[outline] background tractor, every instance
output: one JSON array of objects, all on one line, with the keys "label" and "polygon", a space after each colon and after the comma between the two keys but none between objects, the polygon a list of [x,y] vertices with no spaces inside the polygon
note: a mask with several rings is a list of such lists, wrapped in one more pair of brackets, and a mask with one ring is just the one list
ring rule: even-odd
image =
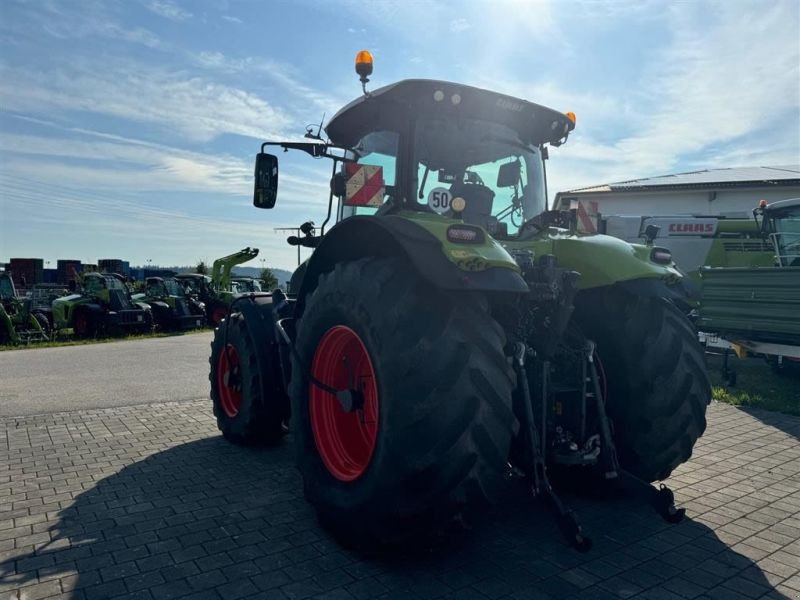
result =
[{"label": "background tractor", "polygon": [[247,247],[230,255],[214,260],[211,277],[199,274],[189,273],[177,274],[176,279],[183,287],[188,296],[204,304],[208,323],[214,326],[218,325],[228,313],[232,301],[240,292],[235,280],[248,278],[232,278],[231,274],[232,268],[254,258],[258,255],[259,249]]},{"label": "background tractor", "polygon": [[224,317],[228,311],[227,305],[220,299],[212,284],[211,278],[206,275],[194,273],[180,273],[175,276],[176,282],[181,285],[187,298],[189,298],[196,304],[202,304],[204,307],[206,322],[211,325],[217,325]]},{"label": "background tractor", "polygon": [[120,275],[89,272],[82,275],[76,282],[76,293],[55,299],[52,304],[52,311],[54,326],[60,333],[70,329],[76,338],[86,338],[110,334],[132,332],[150,332],[154,323],[150,308],[146,303],[132,299],[124,278]]},{"label": "background tractor", "polygon": [[44,311],[33,309],[30,298],[19,298],[11,275],[6,272],[0,272],[0,344],[13,344],[47,340],[50,332],[50,323]]},{"label": "background tractor", "polygon": [[145,282],[145,292],[131,296],[134,300],[143,302],[150,306],[154,322],[161,330],[184,330],[202,327],[206,319],[205,310],[205,305],[200,301],[187,295],[183,286],[173,277],[148,277]]},{"label": "background tractor", "polygon": [[[626,481],[649,490],[661,514],[670,521],[681,519],[667,487],[659,491],[645,483],[662,480],[691,456],[693,445],[703,432],[710,387],[695,331],[676,303],[684,296],[683,279],[666,249],[576,232],[574,212],[547,211],[545,165],[549,147],[563,144],[575,125],[575,116],[495,92],[443,81],[405,80],[365,94],[340,110],[326,127],[327,139],[309,130],[306,142],[264,142],[256,160],[254,206],[269,209],[275,205],[279,174],[277,157],[263,151],[270,145],[333,160],[326,222],[287,242],[315,249],[293,277],[289,294],[246,294],[232,300],[230,316],[216,329],[210,356],[211,399],[223,436],[236,443],[277,442],[289,424],[306,495],[324,525],[346,544],[369,547],[417,541],[465,518],[495,497],[506,474],[524,475],[534,494],[546,499],[568,541],[582,551],[591,546],[577,520],[550,485],[549,474],[556,468],[587,481]],[[356,65],[364,86],[371,71],[371,56],[362,51]]]}]

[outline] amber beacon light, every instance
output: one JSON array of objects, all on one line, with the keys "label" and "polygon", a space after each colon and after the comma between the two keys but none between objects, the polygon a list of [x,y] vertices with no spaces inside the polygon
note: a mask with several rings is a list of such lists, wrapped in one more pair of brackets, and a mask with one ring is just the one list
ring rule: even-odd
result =
[{"label": "amber beacon light", "polygon": [[360,81],[365,84],[369,81],[368,77],[373,73],[373,58],[370,52],[366,50],[362,50],[356,55],[355,64],[356,73],[360,76]]}]

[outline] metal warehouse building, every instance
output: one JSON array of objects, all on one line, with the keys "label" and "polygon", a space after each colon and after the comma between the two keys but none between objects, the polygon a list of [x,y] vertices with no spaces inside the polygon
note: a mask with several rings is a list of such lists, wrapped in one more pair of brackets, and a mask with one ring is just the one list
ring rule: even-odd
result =
[{"label": "metal warehouse building", "polygon": [[555,208],[568,209],[572,200],[597,202],[597,210],[604,215],[645,215],[649,216],[672,215],[714,215],[739,213],[749,216],[760,200],[764,199],[770,203],[778,200],[800,197],[800,165],[766,167],[746,167],[713,169],[627,181],[577,189],[558,193],[555,202]]}]

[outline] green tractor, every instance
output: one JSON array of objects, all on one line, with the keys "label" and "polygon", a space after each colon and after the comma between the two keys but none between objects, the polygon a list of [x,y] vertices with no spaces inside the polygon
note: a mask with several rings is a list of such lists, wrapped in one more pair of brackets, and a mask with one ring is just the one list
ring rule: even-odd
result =
[{"label": "green tractor", "polygon": [[202,327],[205,320],[205,307],[204,303],[186,294],[183,286],[173,277],[148,277],[145,282],[145,292],[132,295],[132,300],[144,302],[150,307],[155,325],[161,330],[186,330]]},{"label": "green tractor", "polygon": [[202,304],[204,308],[206,322],[211,325],[216,325],[224,318],[228,311],[227,306],[219,297],[213,285],[210,277],[206,275],[194,273],[180,273],[175,276],[176,282],[182,287],[187,298],[197,304]]},{"label": "green tractor", "polygon": [[204,304],[208,323],[213,326],[217,325],[229,314],[229,307],[236,296],[242,292],[237,281],[250,278],[240,278],[232,277],[231,272],[234,266],[244,263],[256,257],[260,251],[256,248],[247,247],[230,255],[214,260],[211,277],[193,273],[184,273],[176,275],[176,279],[184,288],[188,296]]},{"label": "green tractor", "polygon": [[[415,542],[468,517],[494,498],[506,476],[524,476],[535,496],[545,498],[568,542],[583,551],[592,545],[549,481],[554,471],[601,485],[614,480],[646,489],[663,518],[673,522],[683,517],[667,487],[652,487],[689,458],[706,425],[705,414],[711,393],[702,351],[693,327],[678,305],[684,298],[683,278],[665,249],[577,232],[575,212],[547,211],[545,165],[548,147],[562,145],[575,125],[575,117],[518,98],[446,81],[406,80],[366,93],[340,110],[326,127],[327,139],[312,131],[305,142],[264,142],[256,159],[254,205],[268,210],[276,204],[279,160],[264,150],[272,145],[333,161],[328,217],[319,232],[288,238],[288,243],[315,249],[293,276],[289,293],[255,294],[233,299],[230,316],[216,329],[210,356],[210,393],[219,429],[232,443],[275,443],[290,428],[306,495],[323,525],[345,544],[366,548]],[[356,67],[365,85],[372,61],[363,52]]]},{"label": "green tractor", "polygon": [[8,272],[0,272],[0,344],[11,344],[28,343],[34,341],[45,341],[49,339],[50,323],[44,311],[33,309],[29,298],[19,298],[12,278]]},{"label": "green tractor", "polygon": [[153,324],[151,309],[147,303],[132,299],[124,278],[120,275],[94,272],[87,272],[76,280],[77,292],[55,299],[52,304],[54,328],[61,334],[71,330],[76,338],[91,338],[99,335],[122,334],[130,332],[148,332],[152,330]]}]

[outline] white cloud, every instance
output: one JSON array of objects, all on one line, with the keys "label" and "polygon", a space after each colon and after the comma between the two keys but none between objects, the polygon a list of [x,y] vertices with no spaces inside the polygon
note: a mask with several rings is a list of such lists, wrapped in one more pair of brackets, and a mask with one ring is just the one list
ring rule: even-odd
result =
[{"label": "white cloud", "polygon": [[471,27],[470,23],[464,18],[458,18],[450,21],[449,27],[451,32],[458,33],[466,30]]},{"label": "white cloud", "polygon": [[[630,90],[638,96],[636,110],[628,106],[627,119],[634,132],[608,141],[609,135],[597,136],[597,126],[581,129],[581,111],[576,132],[565,147],[554,152],[551,192],[581,186],[669,173],[688,161],[696,169],[752,164],[800,163],[800,46],[797,42],[800,22],[796,3],[767,4],[713,4],[713,18],[698,13],[700,7],[683,3],[674,5],[669,14],[672,41],[648,67],[642,80],[631,82]],[[601,102],[613,110],[614,98]],[[618,100],[623,103],[626,90],[621,90]]]},{"label": "white cloud", "polygon": [[231,15],[222,15],[222,19],[231,23],[242,25],[243,23],[242,19],[239,18]]},{"label": "white cloud", "polygon": [[279,136],[292,121],[284,111],[268,103],[252,93],[207,79],[154,66],[149,68],[136,63],[103,61],[59,66],[50,70],[37,72],[0,66],[0,74],[5,83],[0,90],[0,102],[5,109],[32,114],[46,114],[54,110],[84,111],[117,117],[140,123],[154,123],[177,132],[187,139],[201,142],[211,140],[222,134],[235,134],[261,139]]},{"label": "white cloud", "polygon": [[163,44],[159,37],[150,30],[141,27],[127,28],[112,20],[105,18],[90,15],[83,19],[77,20],[70,17],[48,20],[41,24],[45,32],[54,37],[61,39],[79,39],[94,36],[136,44],[142,45],[152,49],[163,48]]},{"label": "white cloud", "polygon": [[162,17],[175,21],[181,21],[186,20],[192,17],[192,13],[182,8],[175,3],[169,0],[151,0],[144,5],[152,12]]},{"label": "white cloud", "polygon": [[198,65],[204,68],[224,73],[247,73],[251,76],[258,74],[265,76],[280,86],[283,93],[293,97],[287,104],[306,107],[310,104],[317,110],[327,111],[330,115],[348,100],[321,91],[302,82],[297,76],[297,67],[268,58],[252,57],[231,57],[217,51],[202,51],[191,55],[192,60]]}]

